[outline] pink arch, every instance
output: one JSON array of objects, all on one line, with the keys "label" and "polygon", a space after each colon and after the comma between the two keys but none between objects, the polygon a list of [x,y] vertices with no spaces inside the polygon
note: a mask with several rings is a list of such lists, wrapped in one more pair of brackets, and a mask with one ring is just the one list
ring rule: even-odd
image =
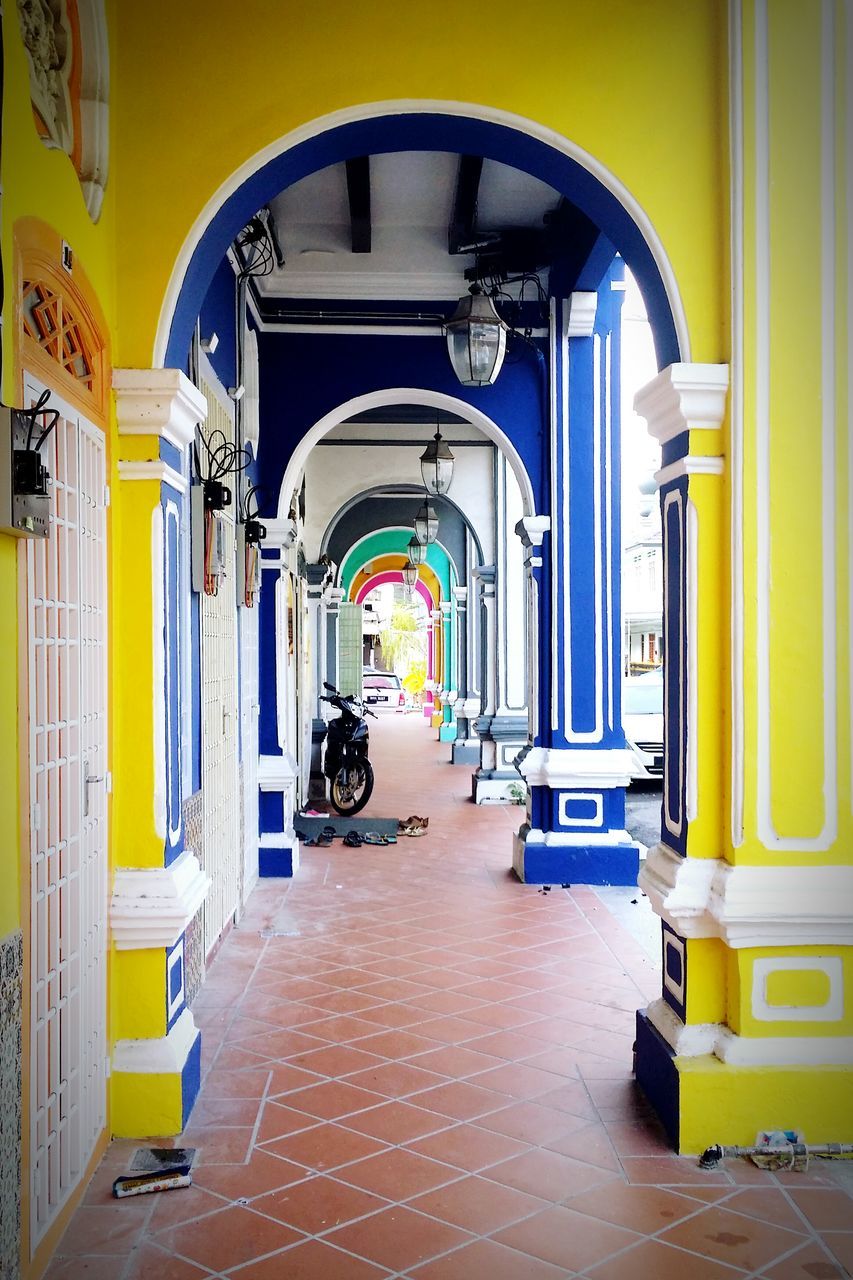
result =
[{"label": "pink arch", "polygon": [[[402,571],[388,570],[377,574],[367,580],[358,591],[355,603],[360,605],[368,593],[376,587],[388,582],[399,584],[403,583]],[[437,606],[430,591],[419,578],[415,589],[421,596],[429,610],[434,610]]]}]

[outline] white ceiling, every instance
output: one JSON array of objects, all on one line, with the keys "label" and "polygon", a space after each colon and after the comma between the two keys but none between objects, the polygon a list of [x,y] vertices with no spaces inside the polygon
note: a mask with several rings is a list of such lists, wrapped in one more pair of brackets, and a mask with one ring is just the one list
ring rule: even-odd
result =
[{"label": "white ceiling", "polygon": [[[372,246],[370,254],[352,254],[345,164],[337,164],[309,176],[284,191],[269,204],[285,259],[284,267],[257,281],[260,293],[266,297],[349,299],[453,300],[465,291],[464,270],[474,264],[473,255],[449,255],[448,232],[455,195],[459,156],[438,152],[400,152],[370,157]],[[512,167],[485,160],[479,188],[477,229],[494,231],[502,227],[541,227],[544,214],[560,202],[557,191]]]}]

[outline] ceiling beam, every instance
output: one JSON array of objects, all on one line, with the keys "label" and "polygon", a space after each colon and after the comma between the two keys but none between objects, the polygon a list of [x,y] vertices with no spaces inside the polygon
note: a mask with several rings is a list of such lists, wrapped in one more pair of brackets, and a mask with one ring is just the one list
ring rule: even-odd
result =
[{"label": "ceiling beam", "polygon": [[459,161],[456,190],[450,224],[448,230],[448,253],[453,254],[470,252],[475,233],[476,209],[484,157],[467,155],[461,155]]},{"label": "ceiling beam", "polygon": [[351,228],[351,247],[353,253],[370,253],[372,238],[370,174],[370,160],[369,155],[346,160],[346,172]]}]

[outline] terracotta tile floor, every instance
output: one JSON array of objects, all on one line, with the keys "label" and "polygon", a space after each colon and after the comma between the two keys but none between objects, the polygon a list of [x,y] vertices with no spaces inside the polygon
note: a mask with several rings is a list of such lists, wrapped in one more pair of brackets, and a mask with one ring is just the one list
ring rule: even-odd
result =
[{"label": "terracotta tile floor", "polygon": [[833,1280],[853,1264],[853,1211],[846,1168],[816,1161],[808,1175],[771,1175],[739,1161],[711,1173],[671,1153],[630,1077],[634,1010],[657,994],[659,977],[649,956],[590,887],[541,889],[519,885],[506,870],[520,809],[471,805],[469,770],[453,767],[422,719],[388,716],[372,730],[378,787],[368,812],[378,816],[430,815],[429,835],[389,847],[307,849],[295,881],[264,882],[220,951],[193,1010],[204,1033],[204,1085],[183,1142],[200,1148],[192,1189],[116,1203],[108,1189],[137,1143],[114,1142],[58,1248],[49,1276],[103,1280],[189,1280],[213,1275],[242,1280],[365,1280],[392,1275],[413,1280],[538,1280],[576,1275],[595,1280],[707,1280],[744,1275],[776,1280]]}]

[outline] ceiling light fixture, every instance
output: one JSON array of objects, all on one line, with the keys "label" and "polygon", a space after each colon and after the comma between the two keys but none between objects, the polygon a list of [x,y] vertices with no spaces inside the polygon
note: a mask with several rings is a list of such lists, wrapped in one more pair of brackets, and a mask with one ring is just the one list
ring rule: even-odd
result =
[{"label": "ceiling light fixture", "polygon": [[414,589],[418,580],[418,565],[410,560],[404,566],[402,570],[403,583],[410,592]]},{"label": "ceiling light fixture", "polygon": [[432,494],[439,495],[447,493],[452,482],[454,465],[454,456],[447,444],[441,436],[437,421],[437,428],[434,438],[427,446],[420,458],[421,471],[425,487]]},{"label": "ceiling light fixture", "polygon": [[426,544],[422,544],[414,535],[407,544],[407,549],[409,561],[417,565],[424,563],[426,559],[427,551]]},{"label": "ceiling light fixture", "polygon": [[473,284],[468,295],[461,297],[456,310],[445,326],[449,357],[455,373],[463,386],[484,386],[494,383],[500,371],[505,353],[508,327],[497,313],[494,303],[478,284]]},{"label": "ceiling light fixture", "polygon": [[431,508],[430,508],[428,496],[415,516],[414,523],[414,534],[419,543],[425,546],[436,541],[439,521],[437,516]]}]

